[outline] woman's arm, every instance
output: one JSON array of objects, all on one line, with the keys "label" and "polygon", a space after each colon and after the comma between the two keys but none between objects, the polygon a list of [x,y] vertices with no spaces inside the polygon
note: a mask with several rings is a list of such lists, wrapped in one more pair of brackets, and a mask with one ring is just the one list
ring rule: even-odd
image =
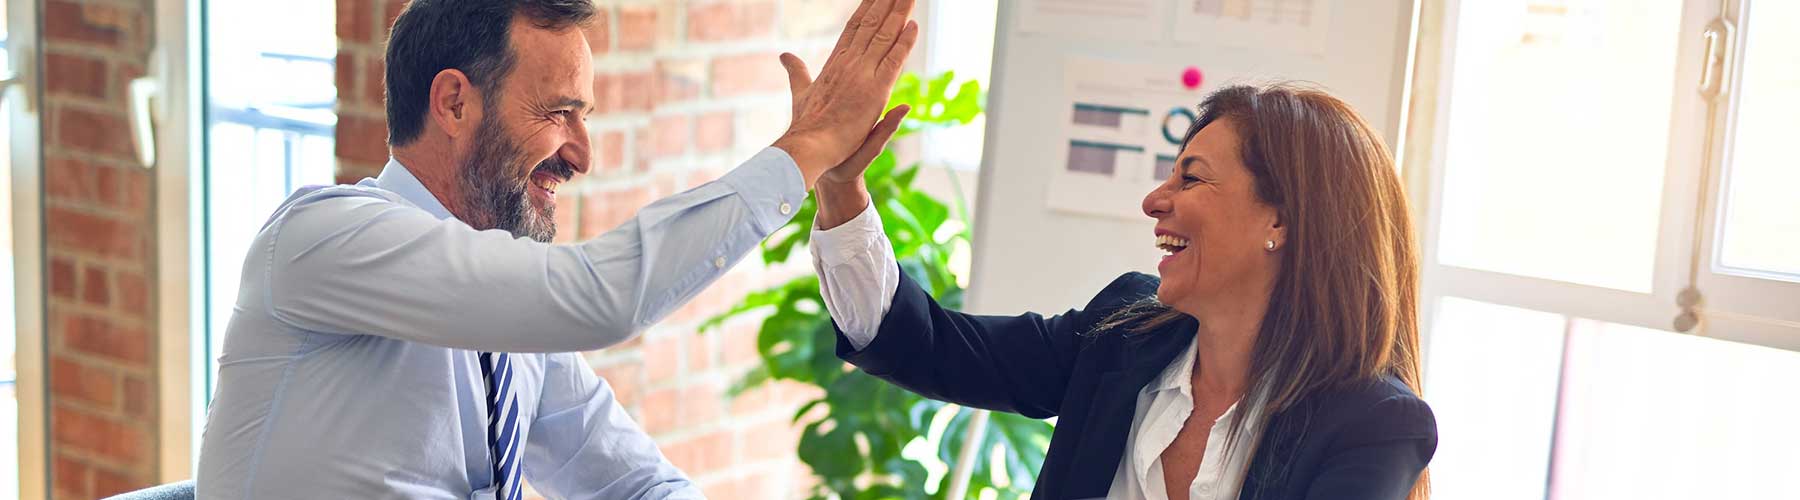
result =
[{"label": "woman's arm", "polygon": [[1337,436],[1304,498],[1319,500],[1400,500],[1405,498],[1434,454],[1437,441],[1435,419],[1430,409],[1422,400],[1409,396],[1394,396],[1378,402],[1356,420],[1338,429]]}]

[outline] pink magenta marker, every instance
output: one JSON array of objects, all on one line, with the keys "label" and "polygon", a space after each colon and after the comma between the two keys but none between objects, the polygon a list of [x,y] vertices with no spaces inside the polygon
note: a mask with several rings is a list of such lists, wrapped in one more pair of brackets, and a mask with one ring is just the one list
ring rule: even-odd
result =
[{"label": "pink magenta marker", "polygon": [[1197,67],[1190,66],[1182,73],[1182,83],[1190,90],[1198,89],[1204,81],[1202,71]]}]

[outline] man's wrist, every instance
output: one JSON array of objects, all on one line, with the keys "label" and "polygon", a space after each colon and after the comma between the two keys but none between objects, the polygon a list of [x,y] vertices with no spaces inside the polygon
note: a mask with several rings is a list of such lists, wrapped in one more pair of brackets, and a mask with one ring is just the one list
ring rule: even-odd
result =
[{"label": "man's wrist", "polygon": [[823,173],[834,166],[833,162],[819,153],[821,149],[815,145],[816,141],[809,140],[803,136],[789,133],[779,138],[770,146],[785,151],[796,164],[808,189],[813,187]]}]

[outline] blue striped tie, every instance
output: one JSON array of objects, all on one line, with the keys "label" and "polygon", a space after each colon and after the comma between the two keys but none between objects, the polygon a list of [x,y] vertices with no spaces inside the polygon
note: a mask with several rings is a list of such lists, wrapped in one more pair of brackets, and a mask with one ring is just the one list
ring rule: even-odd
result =
[{"label": "blue striped tie", "polygon": [[482,352],[479,356],[483,377],[487,387],[489,418],[488,431],[490,452],[493,459],[494,483],[497,487],[497,498],[501,500],[516,500],[521,499],[519,466],[521,450],[519,445],[517,400],[511,389],[512,373],[507,354]]}]

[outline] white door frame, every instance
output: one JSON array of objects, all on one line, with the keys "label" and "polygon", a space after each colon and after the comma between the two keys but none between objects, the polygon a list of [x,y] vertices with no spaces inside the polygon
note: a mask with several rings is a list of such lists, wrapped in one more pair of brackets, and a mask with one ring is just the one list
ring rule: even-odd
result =
[{"label": "white door frame", "polygon": [[194,327],[202,302],[194,299],[194,284],[203,283],[203,224],[196,196],[204,192],[201,187],[203,162],[202,75],[200,0],[155,0],[156,47],[152,56],[150,74],[159,90],[152,107],[157,126],[154,186],[157,272],[156,287],[157,340],[156,357],[158,380],[158,480],[168,482],[193,478],[205,412],[204,382],[204,342],[197,342]]},{"label": "white door frame", "polygon": [[48,434],[45,353],[46,346],[43,219],[42,207],[43,195],[41,129],[41,72],[37,71],[41,55],[39,4],[34,1],[8,1],[6,5],[9,57],[19,85],[7,85],[1,98],[13,105],[5,119],[9,121],[12,228],[15,306],[13,319],[16,333],[16,391],[18,403],[18,498],[44,498],[48,496],[47,439]]}]

